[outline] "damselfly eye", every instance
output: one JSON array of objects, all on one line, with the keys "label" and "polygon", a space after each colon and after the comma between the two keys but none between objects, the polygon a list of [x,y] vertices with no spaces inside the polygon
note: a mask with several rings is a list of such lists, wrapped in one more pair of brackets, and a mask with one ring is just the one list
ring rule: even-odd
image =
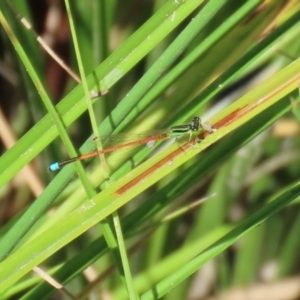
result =
[{"label": "damselfly eye", "polygon": [[191,131],[198,131],[200,126],[200,118],[198,117],[193,117],[192,122],[189,126],[189,127]]}]

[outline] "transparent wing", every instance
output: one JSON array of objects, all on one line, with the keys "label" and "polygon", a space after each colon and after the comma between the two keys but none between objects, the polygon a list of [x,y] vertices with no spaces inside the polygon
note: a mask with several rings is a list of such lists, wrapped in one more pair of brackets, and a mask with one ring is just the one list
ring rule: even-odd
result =
[{"label": "transparent wing", "polygon": [[[108,148],[116,146],[123,145],[129,143],[136,143],[135,146],[141,145],[142,144],[146,145],[149,143],[155,143],[155,141],[163,140],[169,138],[170,134],[170,130],[161,130],[157,131],[153,131],[145,132],[137,134],[130,134],[126,133],[116,134],[108,136],[94,137],[90,140],[94,144],[96,143],[98,139],[101,141],[103,149],[104,148]],[[131,145],[134,146],[134,144]]]}]

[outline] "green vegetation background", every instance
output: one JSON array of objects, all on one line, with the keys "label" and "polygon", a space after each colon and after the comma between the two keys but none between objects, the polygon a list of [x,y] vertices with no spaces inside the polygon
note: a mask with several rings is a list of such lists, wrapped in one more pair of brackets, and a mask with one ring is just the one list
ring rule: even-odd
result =
[{"label": "green vegetation background", "polygon": [[[265,270],[271,263],[276,266],[268,280],[278,282],[295,274],[299,265],[297,232],[300,218],[297,199],[300,191],[298,183],[299,172],[298,135],[288,133],[298,118],[297,104],[299,81],[299,4],[293,1],[251,1],[240,3],[219,0],[201,1],[131,1],[66,1],[67,14],[61,2],[62,22],[53,37],[64,50],[65,59],[82,80],[79,85],[48,57],[37,43],[34,34],[24,28],[16,17],[16,11],[32,21],[40,33],[50,32],[43,27],[45,17],[35,5],[29,6],[23,1],[13,1],[15,12],[6,0],[0,3],[2,58],[8,65],[14,81],[1,78],[4,92],[1,106],[18,141],[0,157],[0,177],[2,222],[0,244],[0,291],[3,299],[47,299],[56,290],[30,270],[39,265],[67,288],[75,299],[85,299],[90,292],[99,300],[105,291],[115,299],[187,299],[195,286],[203,284],[206,296],[261,282]],[[178,141],[149,158],[149,149],[142,148],[137,152],[123,152],[105,157],[107,166],[97,158],[86,163],[75,163],[54,174],[47,172],[48,163],[91,151],[91,136],[125,132],[137,133],[189,122],[193,116],[201,116],[217,130],[204,138],[198,145],[182,150]],[[40,195],[31,187],[28,173],[21,173],[21,184],[16,179],[17,174],[33,160],[31,167],[44,186]],[[89,266],[98,279],[93,285],[83,271]],[[212,268],[213,280],[204,284],[202,279],[208,277],[208,265]],[[104,96],[91,99],[92,90]],[[200,206],[191,204],[207,198]],[[283,118],[293,122],[279,122]],[[282,129],[279,135],[276,128]]]}]

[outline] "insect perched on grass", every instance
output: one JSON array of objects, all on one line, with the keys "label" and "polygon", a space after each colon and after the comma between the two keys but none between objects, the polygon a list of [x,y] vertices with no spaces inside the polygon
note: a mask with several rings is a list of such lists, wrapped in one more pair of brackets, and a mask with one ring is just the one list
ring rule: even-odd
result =
[{"label": "insect perched on grass", "polygon": [[[60,169],[64,166],[73,162],[83,160],[102,154],[112,152],[126,148],[137,146],[142,144],[146,144],[150,148],[157,141],[164,140],[172,138],[178,138],[184,135],[189,135],[189,142],[190,142],[192,135],[197,135],[202,128],[199,117],[193,117],[191,123],[179,125],[175,125],[166,130],[157,131],[154,133],[148,132],[134,135],[130,134],[123,134],[113,135],[108,137],[100,138],[101,141],[105,147],[104,149],[95,151],[88,153],[60,162],[55,162],[50,165],[49,168],[50,171],[55,171]],[[109,145],[113,144],[113,146]]]}]

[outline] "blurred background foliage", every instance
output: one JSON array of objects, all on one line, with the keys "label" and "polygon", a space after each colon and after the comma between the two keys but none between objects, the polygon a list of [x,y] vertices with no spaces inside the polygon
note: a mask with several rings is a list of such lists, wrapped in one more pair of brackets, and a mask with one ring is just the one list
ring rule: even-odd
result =
[{"label": "blurred background foliage", "polygon": [[[244,125],[196,156],[135,197],[119,210],[128,251],[128,257],[137,293],[144,299],[295,299],[299,298],[299,210],[296,192],[291,205],[286,205],[263,222],[252,223],[254,228],[218,254],[203,260],[189,276],[179,273],[184,265],[212,245],[241,222],[297,183],[300,173],[298,100],[299,90],[295,88]],[[300,47],[299,24],[300,3],[296,1],[267,0],[263,1],[227,1],[201,1],[181,0],[167,1],[133,0],[123,1],[71,1],[72,11],[85,74],[93,73],[88,80],[89,89],[93,87],[104,66],[114,65],[99,82],[100,90],[108,94],[94,100],[93,108],[98,125],[109,119],[112,128],[123,132],[167,128],[171,125],[187,122],[193,115],[200,115],[205,120],[209,120],[253,89],[264,88],[264,83],[298,59]],[[68,155],[56,133],[44,139],[27,172],[5,178],[4,158],[19,160],[23,155],[13,156],[23,135],[23,141],[36,130],[48,112],[40,98],[40,94],[29,77],[23,61],[13,47],[5,30],[0,28],[0,104],[1,110],[0,143],[3,183],[0,187],[0,215],[2,244],[10,238],[10,231],[31,204],[38,201],[44,190],[55,176],[46,171],[50,161],[66,159]],[[78,74],[78,61],[75,54],[65,4],[61,1],[15,1],[12,8],[5,0],[0,8],[39,77],[39,84],[44,85],[53,103],[74,107],[82,103],[78,85],[36,42],[35,33],[24,28],[16,14],[26,16],[39,36]],[[66,283],[66,288],[79,299],[128,299],[128,295],[102,237],[103,228],[92,227],[55,253],[44,258],[41,266],[60,281]],[[51,228],[51,221],[58,223],[83,202],[87,197],[75,193],[81,185],[79,178],[72,171],[64,176],[67,183],[51,199],[52,205],[40,212],[34,225],[28,222],[24,244],[42,225]],[[48,299],[55,290],[34,275],[26,274],[3,295],[3,299]],[[90,137],[92,130],[89,114],[84,106],[66,122],[68,112],[60,115],[76,150]],[[186,45],[184,32],[206,7],[207,14],[200,15],[204,25]],[[159,285],[173,274],[180,278],[168,294],[160,292]],[[135,158],[127,168],[115,168],[112,178],[117,181],[130,171],[136,163]],[[86,170],[89,175],[102,172],[99,161],[93,160]],[[104,178],[92,177],[95,190],[100,193]],[[122,103],[128,107],[127,115],[118,119],[118,109],[122,114]],[[194,4],[194,9],[177,12],[176,8]],[[7,254],[13,249],[17,255],[19,237]],[[138,100],[134,108],[128,108],[134,97]],[[69,95],[73,93],[76,100],[71,106]],[[171,23],[180,17],[182,21],[172,27]],[[70,297],[58,293],[56,300]],[[74,204],[64,209],[66,199]],[[166,216],[174,212],[178,214],[165,220]],[[24,156],[31,149],[22,147]],[[19,171],[27,164],[20,161]],[[139,56],[135,53],[144,49],[145,53]],[[61,273],[54,273],[62,266]]]}]

